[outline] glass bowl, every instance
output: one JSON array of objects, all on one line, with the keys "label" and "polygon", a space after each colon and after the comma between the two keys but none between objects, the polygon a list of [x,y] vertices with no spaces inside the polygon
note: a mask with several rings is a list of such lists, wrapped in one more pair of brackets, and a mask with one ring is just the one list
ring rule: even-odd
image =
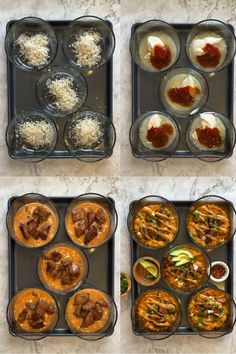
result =
[{"label": "glass bowl", "polygon": [[[78,18],[69,24],[65,30],[63,36],[63,44],[62,42],[63,51],[69,63],[75,68],[81,70],[94,70],[99,68],[105,64],[109,61],[114,51],[115,47],[115,37],[112,29],[108,21],[105,21],[98,17],[94,16],[83,16]],[[75,55],[75,51],[73,50],[74,44],[79,36],[83,34],[83,32],[88,32],[86,31],[92,32],[90,31],[99,33],[100,38],[96,39],[95,45],[93,50],[86,47],[86,50],[90,49],[91,52],[90,57],[91,60],[93,53],[98,53],[98,58],[91,61],[90,65],[86,64],[86,60]],[[79,47],[81,53],[81,43]]]},{"label": "glass bowl", "polygon": [[[13,240],[19,244],[24,247],[31,248],[38,248],[44,246],[50,242],[54,239],[58,231],[59,225],[59,216],[56,208],[52,201],[44,196],[40,194],[33,193],[29,193],[15,198],[13,202],[11,203],[7,213],[6,220],[8,231]],[[32,203],[37,203],[46,207],[51,211],[55,219],[55,224],[54,231],[48,239],[44,241],[38,240],[35,242],[27,242],[23,237],[19,238],[15,230],[14,223],[15,217],[19,210],[23,207]]]},{"label": "glass bowl", "polygon": [[[230,26],[221,21],[212,19],[208,19],[200,22],[193,26],[187,38],[186,43],[186,52],[189,59],[193,66],[194,66],[199,70],[210,73],[212,72],[216,72],[224,68],[230,64],[235,54],[236,47],[235,36],[233,31],[233,27]],[[227,47],[226,50],[221,46],[221,53],[223,57],[217,65],[212,67],[205,67],[201,65],[196,58],[192,50],[192,44],[195,39],[204,39],[204,37],[214,37],[215,33],[219,38],[219,36],[223,38]]]},{"label": "glass bowl", "polygon": [[[137,118],[133,123],[130,129],[129,137],[132,148],[132,152],[135,157],[138,157],[148,161],[155,162],[161,161],[167,159],[174,153],[178,146],[180,139],[180,130],[178,125],[176,121],[170,116],[165,113],[158,111],[150,111],[144,113]],[[172,137],[164,131],[164,137],[167,137],[169,140],[165,146],[157,148],[154,147],[153,144],[148,141],[147,137],[148,125],[151,117],[155,115],[161,116],[163,121],[162,126],[165,124],[171,125],[173,130]],[[159,130],[159,142],[163,142],[163,132]]]},{"label": "glass bowl", "polygon": [[[43,289],[39,288],[25,288],[14,295],[11,299],[8,305],[7,310],[7,319],[9,327],[9,331],[16,336],[26,340],[39,340],[44,338],[50,335],[53,331],[57,324],[59,317],[59,308],[57,300],[50,294]],[[39,302],[41,300],[47,301],[48,299],[54,307],[55,315],[52,319],[52,323],[45,328],[30,331],[26,326],[22,327],[18,322],[16,318],[16,314],[20,315],[19,311],[23,301],[24,305],[26,302],[21,299],[21,303],[19,300],[21,296],[31,299],[37,295],[38,293],[40,296]],[[23,306],[24,309],[27,309],[27,306]],[[28,310],[28,312],[32,310]]]},{"label": "glass bowl", "polygon": [[[130,41],[130,52],[133,60],[139,67],[145,71],[154,72],[158,73],[169,69],[176,63],[179,57],[180,53],[180,41],[177,33],[175,29],[167,23],[163,21],[157,20],[151,20],[144,23],[140,24],[133,28],[133,32]],[[150,61],[150,58],[147,58],[148,53],[148,49],[147,40],[149,36],[156,35],[171,49],[171,54],[174,54],[168,65],[164,66],[159,69],[153,66]]]},{"label": "glass bowl", "polygon": [[[112,334],[117,320],[117,308],[115,303],[113,299],[105,292],[101,290],[93,288],[85,288],[80,290],[72,295],[69,299],[66,306],[65,314],[65,318],[68,326],[72,333],[79,337],[81,339],[92,341],[98,340],[103,338]],[[81,324],[78,323],[78,326],[76,326],[79,318],[76,316],[74,316],[74,302],[77,295],[84,295],[89,293],[91,301],[96,301],[98,297],[107,303],[109,311],[104,310],[107,320],[101,328],[96,328],[95,324],[88,326],[84,327],[84,331],[80,328]],[[103,320],[103,316],[97,323],[102,324]],[[88,327],[92,327],[93,326],[95,327],[88,329]],[[81,308],[83,305],[78,306]],[[103,307],[104,309],[107,307]]]},{"label": "glass bowl", "polygon": [[[173,247],[166,252],[163,257],[161,261],[161,275],[164,281],[170,289],[174,291],[179,293],[184,294],[192,293],[204,287],[208,281],[210,276],[210,260],[207,254],[203,250],[196,246],[192,244],[178,244]],[[203,263],[204,269],[200,272],[202,273],[201,278],[197,279],[196,280],[196,276]],[[187,252],[186,251],[191,253],[193,257],[190,258],[187,254],[188,262],[185,257],[179,255]],[[188,275],[189,279],[188,283],[185,281]],[[173,252],[176,252],[176,255],[172,255]],[[179,285],[174,282],[179,281]],[[192,279],[189,277],[192,273]],[[197,255],[200,257],[196,260]]]},{"label": "glass bowl", "polygon": [[[217,248],[222,246],[231,241],[236,231],[236,212],[233,204],[229,201],[219,196],[213,195],[209,195],[200,198],[193,203],[190,208],[188,214],[187,219],[187,223],[186,227],[190,238],[192,242],[201,247],[209,250]],[[218,209],[212,210],[211,208],[210,215],[213,215],[209,217],[209,210],[205,220],[205,216],[201,223],[201,226],[203,226],[205,231],[204,230],[203,236],[196,238],[195,233],[196,228],[194,228],[193,224],[196,218],[202,218],[201,213],[207,212],[201,208],[206,205],[212,205]],[[213,244],[212,240],[216,239],[217,233],[215,229],[219,228],[223,224],[228,230],[228,235],[226,239],[222,233],[217,234],[222,236],[222,241],[217,244]],[[226,220],[224,224],[222,219],[221,223],[220,225],[217,217],[219,215]],[[209,237],[207,240],[206,235],[210,232],[210,236],[214,235],[213,239]],[[191,221],[192,226],[188,225]]]},{"label": "glass bowl", "polygon": [[[226,292],[215,287],[206,287],[198,292],[191,296],[187,306],[187,317],[189,324],[193,331],[197,333],[201,336],[207,338],[216,338],[221,337],[228,333],[232,331],[234,327],[236,319],[236,305],[232,297]],[[202,321],[198,321],[201,326],[195,324],[193,321],[194,316],[194,312],[189,312],[195,310],[196,304],[200,296],[206,296],[208,301],[206,303],[207,308],[213,313],[218,310],[217,314],[219,315],[220,308],[224,305],[224,303],[218,302],[217,308],[209,303],[209,296],[217,295],[217,301],[221,298],[226,301],[228,308],[229,313],[224,324],[223,324],[218,328],[212,329],[203,327],[207,325],[204,322],[204,317],[200,317]],[[200,310],[205,311],[204,302],[203,302],[204,298],[200,301],[204,303],[200,305]],[[212,317],[208,315],[210,323],[213,325],[214,321]],[[209,327],[209,324],[206,326]]]},{"label": "glass bowl", "polygon": [[[72,242],[74,242],[76,245],[85,249],[95,249],[101,246],[110,240],[113,236],[116,230],[117,226],[117,213],[113,203],[112,199],[96,193],[85,193],[74,199],[70,204],[67,209],[65,217],[65,227],[68,235]],[[95,226],[98,230],[100,228],[101,224],[98,223],[96,218],[91,219],[88,222],[88,211],[93,203],[95,208],[93,211],[97,216],[98,209],[102,208],[104,213],[106,214],[105,221],[107,225],[105,230],[100,230],[101,234],[96,236],[94,242],[94,238],[90,240],[89,244],[85,244],[83,238],[82,240],[78,239],[75,229],[74,225],[78,226],[81,221],[88,223],[87,227],[85,227],[84,234],[90,230],[91,226]],[[79,207],[85,210],[86,217],[78,218],[74,224],[72,217],[72,210]],[[109,218],[109,224],[106,219]],[[82,238],[84,236],[82,232],[81,234]]]},{"label": "glass bowl", "polygon": [[[147,339],[156,340],[160,340],[165,339],[171,336],[175,332],[179,325],[181,321],[181,308],[179,303],[175,296],[166,290],[158,289],[153,290],[145,291],[138,296],[135,302],[132,307],[131,314],[132,325],[134,333],[142,336]],[[168,295],[169,301],[171,298],[171,304],[174,304],[177,310],[177,315],[175,321],[171,327],[169,331],[156,331],[148,330],[143,321],[139,321],[137,313],[140,302],[145,299],[143,306],[148,306],[148,296],[153,296],[155,295],[161,295],[167,297]],[[155,312],[155,309],[151,310]]]},{"label": "glass bowl", "polygon": [[[70,153],[76,158],[84,162],[95,162],[107,157],[108,157],[112,154],[114,145],[115,145],[116,135],[114,126],[110,118],[99,112],[88,110],[84,110],[77,113],[67,120],[64,130],[64,141],[67,148]],[[88,124],[84,123],[86,122],[91,124],[91,128],[95,129],[88,132]]]},{"label": "glass bowl", "polygon": [[[151,195],[150,195],[133,202],[130,208],[127,221],[128,227],[129,232],[134,241],[141,246],[148,249],[152,249],[157,250],[170,245],[175,239],[179,231],[179,219],[176,208],[175,207],[171,202],[164,198],[159,196]],[[148,205],[160,205],[160,207],[168,209],[175,221],[175,228],[176,228],[175,232],[172,236],[172,239],[167,242],[167,241],[163,244],[153,246],[138,240],[134,233],[134,224],[136,217],[137,214],[142,208],[150,206]],[[148,219],[146,221],[150,222]]]},{"label": "glass bowl", "polygon": [[[177,68],[170,71],[165,75],[164,75],[160,84],[159,93],[162,104],[169,113],[175,116],[180,117],[188,117],[195,114],[203,108],[207,101],[208,97],[208,85],[206,80],[201,74],[196,71],[192,69],[186,68]],[[184,106],[178,103],[174,102],[169,98],[168,91],[173,88],[179,87],[179,86],[190,74],[194,82],[194,87],[197,87],[200,91],[200,93],[196,94],[196,98],[191,105]],[[187,85],[186,87],[191,86]]]},{"label": "glass bowl", "polygon": [[[57,53],[58,46],[58,42],[56,34],[53,28],[48,23],[41,19],[36,17],[25,17],[11,24],[5,38],[5,50],[8,57],[10,61],[20,69],[25,71],[34,72],[40,71],[52,63]],[[44,63],[38,66],[30,64],[24,57],[21,53],[20,46],[16,42],[19,36],[24,33],[30,36],[40,34],[45,34],[48,38],[48,56]]]},{"label": "glass bowl", "polygon": [[[235,146],[236,138],[236,133],[235,128],[233,124],[230,119],[223,115],[219,113],[215,112],[204,112],[194,117],[190,120],[186,130],[186,142],[190,150],[194,156],[203,161],[210,162],[216,162],[228,157],[232,154]],[[208,148],[204,145],[200,144],[196,134],[195,130],[200,128],[202,130],[201,122],[205,114],[214,116],[218,123],[216,128],[220,131],[222,142],[219,146],[213,146]]]},{"label": "glass bowl", "polygon": [[[88,270],[89,266],[86,256],[83,251],[73,245],[69,243],[54,243],[44,250],[39,258],[38,262],[37,267],[38,276],[41,282],[48,290],[58,294],[62,294],[62,295],[75,290],[82,286],[82,285],[86,280],[88,274]],[[63,277],[55,278],[51,277],[47,274],[48,262],[44,261],[48,259],[45,257],[50,257],[54,252],[62,255],[61,262],[57,263],[58,261],[56,257],[54,264],[58,265],[63,266],[66,261],[72,261],[72,267],[73,269],[73,264],[80,265],[80,273],[79,277],[76,282],[74,281],[71,286],[63,286],[60,281]],[[50,258],[49,262],[53,262]],[[82,273],[81,271],[82,267]]]},{"label": "glass bowl", "polygon": [[[68,66],[55,66],[48,69],[38,80],[36,86],[36,96],[38,101],[40,105],[45,111],[49,115],[57,117],[63,117],[65,118],[79,110],[83,105],[87,97],[87,83],[83,75],[76,70]],[[73,102],[69,103],[63,95],[63,91],[60,92],[58,87],[57,90],[57,94],[58,100],[50,92],[48,85],[56,80],[63,80],[61,79],[67,80],[67,87],[65,90],[65,94],[72,97],[73,95]]]},{"label": "glass bowl", "polygon": [[[34,162],[39,162],[47,158],[53,151],[57,143],[58,139],[58,135],[57,128],[54,122],[50,118],[46,116],[40,111],[33,110],[31,111],[24,111],[14,117],[9,123],[6,132],[6,143],[8,147],[9,153],[10,156],[16,159],[31,163]],[[39,140],[35,139],[35,140],[31,142],[27,142],[27,139],[31,140],[31,134],[26,132],[21,131],[24,125],[30,129],[34,126],[38,127],[39,138],[42,133],[42,145],[39,145]],[[44,122],[48,124],[48,129],[43,132],[40,128],[40,122]],[[48,143],[44,144],[45,138],[48,138]],[[25,133],[25,137],[21,135]]]}]

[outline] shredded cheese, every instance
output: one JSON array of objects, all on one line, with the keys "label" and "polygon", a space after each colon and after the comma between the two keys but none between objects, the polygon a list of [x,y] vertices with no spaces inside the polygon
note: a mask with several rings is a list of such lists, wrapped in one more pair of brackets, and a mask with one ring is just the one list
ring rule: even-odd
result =
[{"label": "shredded cheese", "polygon": [[16,134],[16,138],[21,140],[21,141],[30,145],[35,149],[36,149],[50,145],[53,139],[53,129],[51,125],[47,122],[45,121],[27,121],[20,123],[17,125]]},{"label": "shredded cheese", "polygon": [[87,67],[89,68],[97,66],[101,60],[101,47],[99,43],[101,40],[101,36],[99,32],[93,30],[90,30],[86,31],[80,32],[76,35],[76,39],[75,42],[71,45],[72,49],[77,61],[77,64],[81,67]]},{"label": "shredded cheese", "polygon": [[100,123],[96,120],[89,117],[85,117],[84,119],[77,121],[72,129],[71,134],[71,135],[74,140],[76,145],[81,147],[84,148],[90,148],[94,146],[95,144],[99,144],[100,143],[103,136],[103,134]]},{"label": "shredded cheese", "polygon": [[16,44],[19,45],[20,49],[19,51],[21,56],[25,59],[28,65],[33,67],[35,66],[39,66],[47,64],[48,59],[49,55],[49,46],[48,48],[49,41],[48,36],[44,34],[40,33],[31,36],[25,33],[23,33],[16,39]]},{"label": "shredded cheese", "polygon": [[72,110],[74,106],[78,103],[79,99],[76,92],[73,87],[73,79],[71,78],[61,78],[52,80],[49,79],[46,84],[50,95],[53,97],[54,101],[54,106],[60,111],[68,111]]}]

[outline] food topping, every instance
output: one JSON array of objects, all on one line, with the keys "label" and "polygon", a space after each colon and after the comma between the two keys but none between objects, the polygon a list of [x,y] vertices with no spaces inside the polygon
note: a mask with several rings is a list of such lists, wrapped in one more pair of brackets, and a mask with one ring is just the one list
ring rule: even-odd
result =
[{"label": "food topping", "polygon": [[149,38],[148,36],[148,46],[149,52],[146,57],[149,57],[151,65],[154,67],[159,70],[160,70],[166,67],[170,64],[171,60],[171,52],[169,47],[163,43],[161,39],[159,38],[154,36],[150,36]]},{"label": "food topping", "polygon": [[72,236],[77,243],[85,245],[95,245],[99,243],[104,240],[107,236],[109,231],[110,225],[110,220],[107,211],[102,207],[97,204],[93,203],[83,203],[78,206],[75,206],[72,210],[68,222],[69,234]]},{"label": "food topping", "polygon": [[56,310],[56,306],[54,301],[50,295],[41,290],[27,290],[22,293],[16,301],[14,307],[14,313],[17,324],[25,330],[30,331],[36,331],[34,332],[45,330],[54,322],[55,318]]},{"label": "food topping", "polygon": [[215,279],[219,279],[223,278],[226,272],[226,270],[224,266],[220,264],[215,264],[211,269],[211,274]]},{"label": "food topping", "polygon": [[121,273],[120,278],[120,291],[121,295],[125,293],[127,291],[128,287],[128,281],[126,276],[124,275],[126,274]]},{"label": "food topping", "polygon": [[159,273],[159,269],[158,269],[157,265],[150,261],[151,260],[140,259],[139,262],[143,269],[143,277],[146,279],[153,280],[157,278]]},{"label": "food topping", "polygon": [[154,332],[160,332],[164,331],[167,332],[172,330],[178,320],[179,314],[179,307],[174,297],[170,294],[164,291],[156,290],[147,293],[139,299],[136,305],[136,318],[141,328]]},{"label": "food topping", "polygon": [[19,52],[29,66],[34,67],[42,66],[43,65],[47,64],[48,59],[49,55],[49,40],[48,36],[42,33],[34,34],[35,35],[30,35],[26,33],[23,33],[17,38],[16,43],[20,48]]},{"label": "food topping", "polygon": [[205,258],[201,251],[192,247],[184,247],[175,249],[168,253],[168,255],[164,258],[162,267],[164,276],[166,281],[170,287],[176,290],[186,291],[193,290],[199,286],[200,283],[201,285],[206,278],[207,281],[207,267]]},{"label": "food topping", "polygon": [[148,130],[147,135],[147,140],[152,143],[152,145],[156,148],[160,148],[164,147],[168,144],[170,136],[172,136],[174,131],[173,126],[170,124],[165,123],[159,127],[152,127]]},{"label": "food topping", "polygon": [[164,247],[174,239],[178,230],[178,222],[176,216],[172,210],[165,205],[161,203],[157,204],[150,204],[145,206],[140,209],[136,215],[134,222],[133,229],[134,234],[138,241],[144,245],[151,247]]},{"label": "food topping", "polygon": [[213,248],[225,243],[229,237],[230,231],[230,222],[229,217],[226,211],[221,207],[212,203],[210,204],[202,204],[195,208],[190,214],[188,218],[188,230],[190,235],[192,239],[200,245],[209,248]]},{"label": "food topping", "polygon": [[53,104],[56,109],[63,112],[72,110],[74,107],[79,101],[79,99],[75,88],[74,87],[74,82],[72,78],[61,77],[61,78],[52,79],[48,79],[46,83],[49,95],[53,98]]},{"label": "food topping", "polygon": [[101,35],[100,33],[96,31],[91,29],[92,30],[84,30],[77,33],[75,37],[75,41],[71,46],[74,54],[76,58],[76,63],[81,67],[85,67],[89,69],[90,68],[98,66],[101,61],[102,50],[101,45]]},{"label": "food topping", "polygon": [[220,51],[217,46],[213,45],[212,45],[208,43],[208,45],[207,43],[203,49],[203,50],[205,54],[197,56],[197,60],[201,66],[206,67],[215,67],[220,64],[220,59],[221,55]]},{"label": "food topping", "polygon": [[53,139],[53,129],[51,125],[46,121],[25,121],[18,124],[17,123],[16,130],[16,139],[21,141],[21,142],[25,144],[29,144],[33,149],[38,149],[50,145]]},{"label": "food topping", "polygon": [[229,303],[228,299],[225,293],[217,289],[205,289],[192,296],[188,306],[188,317],[193,326],[205,331],[213,331],[221,328],[227,321],[229,317],[230,312]]},{"label": "food topping", "polygon": [[180,105],[186,107],[192,106],[195,102],[195,96],[200,94],[200,90],[198,86],[195,85],[192,75],[188,75],[181,83],[178,87],[174,87],[169,89],[168,91],[168,95],[171,101]]},{"label": "food topping", "polygon": [[74,141],[76,146],[80,146],[82,148],[93,148],[93,147],[98,145],[102,142],[103,136],[103,131],[101,125],[99,121],[88,116],[83,119],[78,120],[73,127],[71,131],[71,136]]},{"label": "food topping", "polygon": [[80,280],[81,274],[80,265],[70,259],[70,257],[63,257],[63,256],[60,252],[56,251],[53,251],[48,254],[46,253],[44,254],[44,258],[46,262],[46,272],[48,277],[52,278],[52,280],[56,280],[60,282],[61,287],[69,287],[74,284],[78,282]]},{"label": "food topping", "polygon": [[217,128],[216,127],[214,128],[205,127],[204,129],[198,128],[197,127],[196,132],[197,138],[200,143],[201,144],[210,149],[215,148],[216,148],[222,145],[222,139],[220,130]]}]

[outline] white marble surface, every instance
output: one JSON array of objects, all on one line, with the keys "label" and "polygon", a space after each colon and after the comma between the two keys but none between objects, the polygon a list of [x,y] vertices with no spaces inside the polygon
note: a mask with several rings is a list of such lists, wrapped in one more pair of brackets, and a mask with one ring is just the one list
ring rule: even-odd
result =
[{"label": "white marble surface", "polygon": [[[10,1],[0,0],[0,80],[1,84],[0,99],[0,176],[59,176],[63,175],[74,176],[92,176],[101,175],[114,176],[118,174],[119,170],[119,105],[119,12],[120,10],[118,0],[49,0],[12,0]],[[113,58],[114,62],[113,68],[113,99],[114,103],[113,108],[113,118],[118,137],[113,156],[110,158],[96,163],[96,167],[92,164],[88,164],[72,159],[47,160],[37,164],[26,164],[22,162],[16,161],[8,157],[5,141],[5,131],[7,124],[7,93],[6,70],[6,56],[3,45],[6,29],[6,23],[12,19],[19,19],[26,16],[37,16],[47,20],[72,20],[80,16],[89,14],[96,15],[109,20],[113,23],[116,40],[116,47]]]},{"label": "white marble surface", "polygon": [[[41,193],[47,196],[75,196],[87,192],[96,192],[110,196],[117,200],[119,183],[117,178],[68,178],[63,177],[53,178],[42,178],[37,177],[33,178],[25,178],[21,180],[17,178],[0,178],[0,203],[1,207],[0,218],[0,233],[1,237],[0,258],[0,282],[1,286],[0,295],[0,353],[5,354],[66,354],[89,353],[119,353],[119,321],[116,325],[114,335],[95,342],[89,342],[72,337],[68,338],[64,337],[52,337],[37,341],[30,342],[13,337],[8,333],[8,328],[5,315],[8,298],[8,259],[7,234],[5,218],[7,209],[7,202],[10,197],[16,195],[21,195],[25,193],[32,192]],[[115,268],[115,277],[116,281],[115,286],[115,300],[119,308],[119,246],[119,231],[117,231],[115,239],[115,253],[116,257]]]},{"label": "white marble surface", "polygon": [[[123,178],[121,181],[121,188],[119,194],[122,201],[122,207],[119,211],[120,221],[121,247],[121,270],[130,274],[130,265],[129,236],[126,224],[129,203],[134,200],[152,194],[160,195],[170,200],[195,200],[201,196],[209,194],[218,194],[236,203],[236,178],[192,178],[176,178],[172,177],[160,178],[144,177],[146,178],[131,178],[133,179]],[[234,354],[236,351],[236,329],[230,334],[218,339],[205,339],[198,336],[188,336],[184,335],[178,336],[173,336],[163,341],[151,341],[134,335],[131,330],[130,309],[131,304],[130,299],[126,301],[121,300],[121,353],[145,353],[178,354],[196,354],[200,353],[209,354]],[[236,268],[234,268],[234,285],[236,280],[235,272]]]},{"label": "white marble surface", "polygon": [[122,68],[121,73],[121,139],[121,167],[122,175],[131,176],[229,176],[234,175],[236,168],[236,152],[233,157],[217,163],[209,164],[193,159],[169,159],[165,161],[157,163],[151,163],[135,158],[132,156],[128,138],[129,130],[131,123],[131,71],[129,47],[130,31],[132,24],[156,18],[172,23],[194,23],[207,18],[211,18],[220,19],[235,26],[236,24],[236,2],[233,0],[223,0],[219,1],[213,0],[200,0],[196,1],[192,0],[163,0],[159,1],[153,0],[121,0],[121,64]]}]

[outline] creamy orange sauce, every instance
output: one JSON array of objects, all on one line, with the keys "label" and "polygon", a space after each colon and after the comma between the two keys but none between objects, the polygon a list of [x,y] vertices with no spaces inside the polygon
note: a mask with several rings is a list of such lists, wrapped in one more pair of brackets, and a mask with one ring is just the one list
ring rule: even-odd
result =
[{"label": "creamy orange sauce", "polygon": [[[85,332],[95,332],[100,330],[106,326],[110,317],[110,310],[109,303],[107,297],[103,293],[98,290],[94,289],[83,289],[73,295],[68,302],[66,309],[66,318],[69,325],[75,330]],[[108,306],[103,308],[103,315],[101,319],[97,321],[96,321],[91,325],[87,327],[81,327],[83,320],[83,319],[78,317],[74,315],[74,311],[75,307],[74,305],[75,297],[79,292],[79,294],[84,293],[89,293],[90,297],[91,300],[95,302],[99,300],[104,300],[107,304]]]},{"label": "creamy orange sauce", "polygon": [[85,267],[84,262],[80,255],[77,251],[69,247],[63,246],[56,246],[52,248],[51,248],[49,252],[45,252],[45,255],[49,255],[51,253],[56,252],[54,251],[59,252],[62,256],[62,260],[64,261],[68,260],[75,264],[79,266],[80,270],[80,277],[76,278],[74,282],[68,285],[62,286],[61,283],[60,279],[53,279],[47,271],[47,259],[43,258],[44,257],[40,258],[39,265],[39,271],[40,277],[44,283],[45,282],[48,286],[48,287],[57,290],[64,290],[73,289],[81,280],[85,275]]},{"label": "creamy orange sauce", "polygon": [[[74,207],[73,210],[77,209],[78,208],[83,208],[87,213],[89,209],[91,209],[95,212],[93,213],[97,213],[98,209],[102,209],[104,214],[105,219],[105,223],[102,225],[102,229],[98,229],[98,235],[93,238],[89,243],[88,246],[96,246],[102,243],[107,237],[109,233],[110,227],[110,219],[108,214],[106,210],[101,206],[95,203],[81,203]],[[66,228],[69,235],[72,240],[76,243],[83,246],[85,245],[84,239],[85,235],[84,234],[78,237],[75,230],[75,227],[77,223],[73,223],[72,217],[72,213],[70,213],[66,221]],[[96,226],[97,226],[96,222],[92,224]]]},{"label": "creamy orange sauce", "polygon": [[25,308],[25,304],[28,303],[35,302],[39,300],[43,300],[50,304],[54,305],[56,310],[56,304],[54,300],[51,295],[41,289],[35,288],[30,288],[20,292],[17,296],[14,305],[14,309],[13,311],[14,315],[14,319],[18,326],[19,326],[24,330],[30,332],[43,332],[50,329],[54,326],[57,319],[57,316],[56,311],[54,314],[50,314],[46,313],[44,317],[44,322],[45,326],[43,328],[39,329],[35,329],[30,326],[27,320],[26,319],[23,323],[19,323],[17,320],[20,314]]},{"label": "creamy orange sauce", "polygon": [[[58,227],[56,217],[50,208],[47,206],[37,202],[32,202],[34,203],[29,203],[21,207],[16,213],[14,217],[13,223],[13,227],[16,239],[21,243],[30,247],[39,247],[44,245],[48,243],[52,240],[56,233]],[[49,217],[48,217],[47,221],[44,222],[40,224],[40,226],[45,224],[46,223],[50,223],[51,226],[46,240],[42,240],[41,238],[35,239],[31,236],[27,241],[24,237],[20,229],[20,225],[23,224],[21,223],[26,224],[32,219],[32,215],[34,211],[37,207],[40,207],[50,213]]]}]

